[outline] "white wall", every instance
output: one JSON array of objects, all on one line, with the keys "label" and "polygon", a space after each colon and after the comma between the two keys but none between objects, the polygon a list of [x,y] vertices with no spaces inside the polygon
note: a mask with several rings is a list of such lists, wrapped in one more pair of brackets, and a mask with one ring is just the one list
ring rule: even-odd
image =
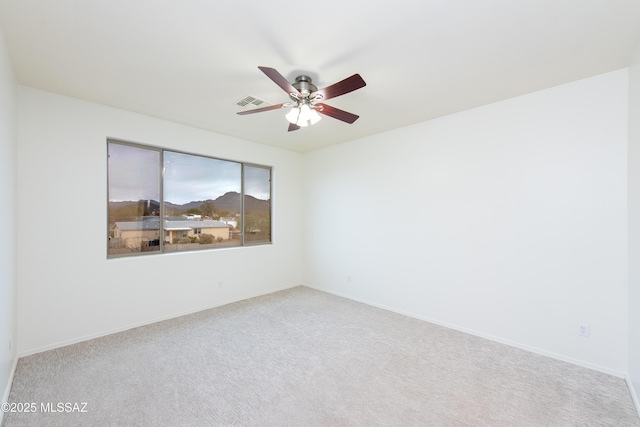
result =
[{"label": "white wall", "polygon": [[[0,393],[2,393],[0,402],[4,402],[8,396],[12,370],[16,357],[16,347],[9,348],[9,341],[15,338],[16,310],[15,228],[16,224],[15,213],[15,203],[16,197],[15,186],[16,120],[16,86],[11,63],[2,32],[0,27],[0,198],[2,205],[0,212],[0,221],[4,230],[0,239]],[[3,417],[0,411],[0,423]]]},{"label": "white wall", "polygon": [[640,402],[638,398],[640,394],[640,40],[639,40],[632,66],[629,70],[629,184],[628,190],[629,216],[629,357],[628,374],[639,412],[640,410]]},{"label": "white wall", "polygon": [[[627,371],[627,70],[621,70],[305,154],[303,161],[305,188],[303,226],[306,232],[303,280],[308,285],[622,376]],[[577,335],[578,324],[590,324],[590,338]]]},{"label": "white wall", "polygon": [[[18,139],[17,160],[18,224],[17,253],[19,354],[27,354],[161,319],[293,286],[300,285],[300,154],[261,145],[124,111],[24,87],[18,87]],[[273,166],[273,244],[269,245],[107,260],[106,256],[107,182],[106,137],[154,145],[194,153]],[[224,282],[221,290],[217,285],[220,280]]]}]

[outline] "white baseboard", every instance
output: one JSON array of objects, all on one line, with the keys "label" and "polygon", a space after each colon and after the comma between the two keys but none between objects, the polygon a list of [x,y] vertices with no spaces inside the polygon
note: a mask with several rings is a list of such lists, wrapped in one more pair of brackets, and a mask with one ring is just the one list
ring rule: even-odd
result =
[{"label": "white baseboard", "polygon": [[[13,362],[12,367],[4,393],[2,399],[0,403],[8,402],[11,389],[19,357],[16,355]],[[0,425],[2,425],[3,418],[4,412],[0,410]]]},{"label": "white baseboard", "polygon": [[637,394],[632,381],[628,375],[626,375],[625,378],[628,387],[634,403],[636,411],[637,411],[639,418],[640,416],[640,401]]},{"label": "white baseboard", "polygon": [[169,315],[151,319],[147,321],[140,322],[116,328],[63,341],[40,347],[20,351],[16,359],[39,353],[98,338],[159,322],[176,318],[241,301],[293,288],[302,285],[298,284],[294,284],[269,290],[240,297],[220,301],[215,304],[200,307],[175,313]]},{"label": "white baseboard", "polygon": [[601,372],[620,378],[626,378],[626,373],[581,360],[562,355],[508,340],[456,325],[401,310],[338,292],[333,291],[319,286],[304,284],[304,286],[341,297],[403,315],[421,320],[434,324],[496,342],[507,345],[558,360]]}]

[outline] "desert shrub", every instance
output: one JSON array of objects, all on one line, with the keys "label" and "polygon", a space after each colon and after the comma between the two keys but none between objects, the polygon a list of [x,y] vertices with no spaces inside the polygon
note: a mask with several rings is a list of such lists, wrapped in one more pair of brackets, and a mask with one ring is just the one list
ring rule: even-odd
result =
[{"label": "desert shrub", "polygon": [[201,236],[200,234],[199,243],[202,244],[209,244],[213,243],[215,237],[209,234],[202,234]]},{"label": "desert shrub", "polygon": [[216,242],[222,242],[224,240],[223,237],[218,236],[216,240],[218,241]]}]

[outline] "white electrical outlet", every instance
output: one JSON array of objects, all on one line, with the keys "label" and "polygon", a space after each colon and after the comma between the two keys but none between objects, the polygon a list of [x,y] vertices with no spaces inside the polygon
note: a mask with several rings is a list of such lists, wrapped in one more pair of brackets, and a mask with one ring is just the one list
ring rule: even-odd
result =
[{"label": "white electrical outlet", "polygon": [[221,288],[223,287],[223,285],[222,281],[219,281],[218,283],[218,287]]},{"label": "white electrical outlet", "polygon": [[10,352],[12,349],[12,336],[9,336],[9,339],[8,346]]},{"label": "white electrical outlet", "polygon": [[589,325],[584,324],[580,324],[578,327],[578,335],[584,337],[588,337],[589,335]]},{"label": "white electrical outlet", "polygon": [[350,274],[347,278],[347,281],[350,282],[351,282],[351,278]]}]

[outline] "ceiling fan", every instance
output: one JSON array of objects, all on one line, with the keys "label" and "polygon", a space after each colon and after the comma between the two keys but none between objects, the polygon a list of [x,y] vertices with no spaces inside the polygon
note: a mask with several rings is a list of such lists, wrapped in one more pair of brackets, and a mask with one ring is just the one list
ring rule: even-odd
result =
[{"label": "ceiling fan", "polygon": [[366,86],[365,82],[359,74],[355,74],[341,81],[322,89],[318,90],[309,76],[303,75],[296,77],[294,83],[290,83],[278,71],[273,68],[259,66],[258,68],[289,95],[292,101],[246,111],[238,112],[239,115],[244,115],[291,107],[291,111],[285,116],[290,123],[287,131],[293,131],[318,122],[321,118],[318,113],[352,124],[359,116],[323,103],[322,101],[340,96]]}]

